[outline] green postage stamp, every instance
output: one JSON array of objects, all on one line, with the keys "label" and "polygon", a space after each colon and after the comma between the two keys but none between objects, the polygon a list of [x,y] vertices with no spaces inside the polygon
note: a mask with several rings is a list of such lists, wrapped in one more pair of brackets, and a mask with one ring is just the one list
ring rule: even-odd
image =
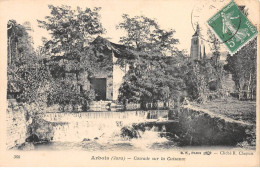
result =
[{"label": "green postage stamp", "polygon": [[232,55],[235,53],[247,43],[257,35],[257,29],[251,23],[247,18],[241,11],[235,3],[236,2],[232,1],[228,4],[212,17],[207,21],[209,25],[216,34],[220,40],[224,43],[229,50],[230,54]]}]

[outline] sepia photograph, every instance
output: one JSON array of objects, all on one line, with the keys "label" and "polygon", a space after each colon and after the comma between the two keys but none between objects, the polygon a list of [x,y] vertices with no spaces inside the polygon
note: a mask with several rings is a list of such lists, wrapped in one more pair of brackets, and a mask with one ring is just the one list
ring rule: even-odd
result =
[{"label": "sepia photograph", "polygon": [[260,166],[259,137],[259,90],[259,73],[259,37],[259,0],[159,0],[154,1],[144,0],[103,0],[56,1],[8,0],[0,2],[1,37],[1,125],[0,166]]}]

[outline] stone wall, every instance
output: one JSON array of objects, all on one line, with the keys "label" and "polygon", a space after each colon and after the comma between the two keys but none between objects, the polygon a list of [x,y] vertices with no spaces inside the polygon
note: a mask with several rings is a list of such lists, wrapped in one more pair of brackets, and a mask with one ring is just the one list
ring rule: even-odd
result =
[{"label": "stone wall", "polygon": [[[100,71],[96,73],[91,77],[96,78],[106,78],[106,99],[109,100],[117,100],[118,98],[119,93],[119,89],[121,85],[123,82],[123,78],[125,74],[125,71],[129,70],[127,65],[126,70],[121,68],[120,67],[120,66],[116,64],[117,58],[113,55],[115,54],[111,53],[106,56],[109,59],[107,64],[110,65],[111,65],[112,69],[111,70],[107,70],[100,68]],[[90,90],[91,88],[91,84],[88,79],[88,73],[86,72],[84,72],[80,74],[80,81],[84,90]]]},{"label": "stone wall", "polygon": [[6,139],[6,143],[7,149],[9,149],[15,146],[23,144],[25,141],[27,136],[26,135],[26,120],[23,107],[18,105],[14,100],[9,100],[8,102],[8,106],[6,114],[6,122],[7,128]]},{"label": "stone wall", "polygon": [[43,107],[38,104],[34,103],[30,105],[22,103],[18,103],[14,100],[9,99],[11,100],[8,100],[8,106],[6,114],[6,122],[7,128],[6,139],[6,143],[7,149],[18,148],[20,148],[28,144],[43,142],[48,142],[52,140],[53,136],[53,126],[51,122],[46,121],[42,119],[43,113],[42,107],[43,109]]},{"label": "stone wall", "polygon": [[185,107],[180,109],[179,116],[179,127],[181,130],[180,137],[182,145],[226,145],[235,145],[241,142],[248,142],[248,145],[255,145],[255,136],[254,134],[255,130],[255,126],[251,124],[240,121],[237,121],[202,109],[187,107]]},{"label": "stone wall", "polygon": [[121,85],[123,82],[123,78],[128,70],[129,70],[129,66],[126,64],[125,68],[122,68],[118,65],[116,63],[118,59],[114,56],[114,53],[112,53],[113,59],[113,99],[115,102],[118,98],[119,94],[119,89]]}]

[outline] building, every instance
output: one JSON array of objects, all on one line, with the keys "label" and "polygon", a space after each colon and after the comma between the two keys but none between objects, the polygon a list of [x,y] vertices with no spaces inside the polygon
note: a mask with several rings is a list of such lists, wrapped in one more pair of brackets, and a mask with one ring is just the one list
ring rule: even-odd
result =
[{"label": "building", "polygon": [[117,64],[118,58],[122,61],[135,59],[135,55],[133,51],[122,45],[117,44],[113,43],[102,37],[98,36],[90,45],[95,55],[99,58],[97,64],[103,63],[104,65],[99,66],[100,70],[92,75],[87,75],[86,71],[82,76],[81,74],[81,90],[87,90],[92,89],[95,91],[96,101],[103,100],[117,100],[119,93],[119,89],[123,81],[124,76],[128,70],[127,63],[123,67]]},{"label": "building", "polygon": [[191,41],[190,58],[196,60],[206,59],[206,54],[205,47],[203,39],[201,39],[199,35],[200,35],[200,30],[199,25],[197,25],[196,30],[193,36],[192,37]]},{"label": "building", "polygon": [[[28,49],[31,54],[33,51],[33,45],[32,47],[33,42],[32,35],[34,31],[32,27],[30,22],[27,21],[23,23],[23,25],[18,24],[15,20],[9,20],[7,25],[8,43],[7,41],[8,59],[8,68],[9,66],[12,68],[11,66],[17,66],[20,61],[21,57],[23,57],[27,55],[22,55],[24,50],[24,49]],[[16,76],[14,72],[8,72],[7,77],[8,82],[7,87],[7,98],[10,99],[16,99],[18,95],[22,94],[22,89],[20,86],[19,80],[16,79]],[[27,38],[28,38],[28,45],[27,43],[25,48],[24,40],[21,40]],[[27,34],[24,34],[26,31]],[[25,30],[25,32],[24,33],[24,28]]]},{"label": "building", "polygon": [[[199,25],[197,25],[196,30],[191,39],[190,59],[195,60],[200,60],[209,61],[212,65],[220,67],[223,67],[225,64],[225,57],[221,60],[220,58],[222,58],[221,56],[226,56],[228,54],[224,52],[220,52],[219,55],[210,54],[206,55],[206,51],[205,46],[206,42],[199,36],[200,34],[200,30]],[[236,90],[235,87],[235,83],[232,79],[232,74],[226,72],[221,83],[221,88],[222,90],[227,92],[232,93]],[[212,91],[216,91],[217,89],[217,81],[218,80],[214,79],[209,82],[209,89]]]},{"label": "building", "polygon": [[23,25],[25,29],[28,34],[28,40],[31,45],[29,49],[31,53],[32,53],[34,49],[33,50],[33,46],[34,42],[33,39],[34,35],[33,37],[34,31],[34,30],[30,22],[28,21],[27,21],[23,23]]}]

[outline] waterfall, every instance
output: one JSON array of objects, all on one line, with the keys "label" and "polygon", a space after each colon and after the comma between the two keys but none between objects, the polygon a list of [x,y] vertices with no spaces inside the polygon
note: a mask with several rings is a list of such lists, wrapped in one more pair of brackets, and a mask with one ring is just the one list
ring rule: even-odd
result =
[{"label": "waterfall", "polygon": [[135,148],[140,148],[142,149],[152,147],[153,144],[158,144],[163,143],[168,141],[166,137],[160,134],[167,132],[165,125],[160,125],[160,129],[157,125],[146,124],[152,121],[167,119],[168,115],[168,111],[166,110],[161,111],[155,110],[157,111],[138,111],[112,112],[92,112],[70,113],[47,113],[44,117],[45,120],[53,123],[54,127],[54,137],[52,143],[59,143],[60,145],[66,143],[73,143],[77,145],[77,147],[81,147],[84,149],[90,150],[94,148],[96,149],[100,149],[104,147],[119,147],[124,148],[128,147]]}]

